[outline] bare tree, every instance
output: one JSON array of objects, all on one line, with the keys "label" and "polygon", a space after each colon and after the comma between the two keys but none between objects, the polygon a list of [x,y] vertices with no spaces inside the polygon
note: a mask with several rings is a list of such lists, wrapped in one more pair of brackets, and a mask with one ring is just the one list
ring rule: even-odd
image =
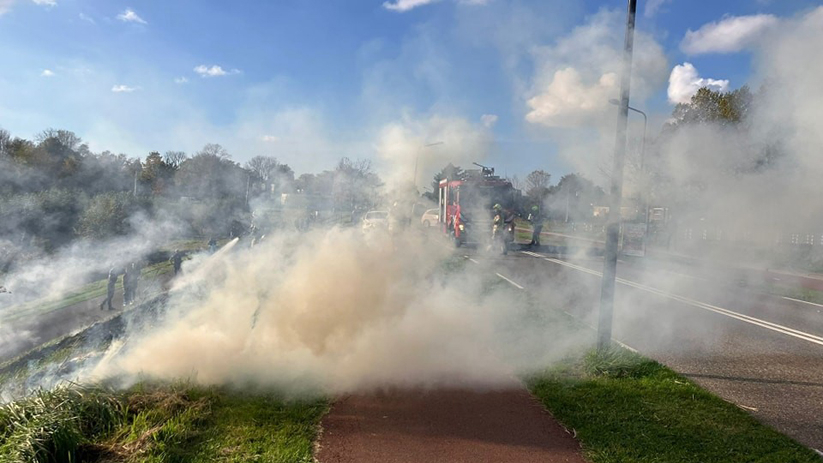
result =
[{"label": "bare tree", "polygon": [[246,169],[250,171],[257,178],[268,184],[272,179],[279,165],[279,164],[276,158],[267,156],[255,156],[246,163]]},{"label": "bare tree", "polygon": [[551,175],[543,170],[536,170],[528,174],[525,180],[525,185],[528,192],[535,189],[544,189],[549,187]]},{"label": "bare tree", "polygon": [[514,188],[518,190],[522,190],[523,188],[523,182],[524,181],[520,180],[519,176],[515,174],[509,180]]},{"label": "bare tree", "polygon": [[70,150],[74,151],[78,149],[82,142],[81,138],[71,131],[65,130],[59,130],[52,128],[42,130],[35,138],[38,143],[42,143],[49,139],[56,139],[62,145]]},{"label": "bare tree", "polygon": [[181,151],[167,151],[163,157],[164,162],[168,165],[174,169],[178,168],[182,162],[186,160],[187,156],[185,152]]},{"label": "bare tree", "polygon": [[231,157],[227,151],[219,144],[210,143],[205,145],[201,151],[197,153],[198,155],[211,156],[216,157],[222,159],[230,159]]}]

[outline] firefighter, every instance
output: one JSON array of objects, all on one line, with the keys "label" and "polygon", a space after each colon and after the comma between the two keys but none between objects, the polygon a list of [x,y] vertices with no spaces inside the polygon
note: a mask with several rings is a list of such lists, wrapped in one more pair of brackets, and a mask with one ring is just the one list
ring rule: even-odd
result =
[{"label": "firefighter", "polygon": [[104,300],[100,305],[100,310],[104,310],[104,307],[107,303],[108,307],[108,310],[114,310],[114,307],[112,305],[112,300],[114,296],[115,292],[116,283],[118,278],[118,272],[112,267],[108,273],[107,292],[107,296]]},{"label": "firefighter", "polygon": [[493,207],[492,233],[492,239],[493,241],[502,230],[504,224],[503,207],[499,204],[495,204]]},{"label": "firefighter", "polygon": [[543,226],[543,219],[539,206],[535,205],[531,207],[531,212],[528,219],[532,224],[533,230],[530,246],[540,246],[540,234],[542,230]]}]

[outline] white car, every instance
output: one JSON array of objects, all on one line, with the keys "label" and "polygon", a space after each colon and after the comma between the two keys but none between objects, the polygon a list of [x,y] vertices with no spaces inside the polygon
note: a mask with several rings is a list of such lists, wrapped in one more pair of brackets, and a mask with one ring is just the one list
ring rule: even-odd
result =
[{"label": "white car", "polygon": [[389,225],[389,213],[386,211],[368,211],[362,219],[362,229],[364,232],[376,229],[388,229]]},{"label": "white car", "polygon": [[429,209],[422,215],[421,220],[421,224],[426,227],[436,226],[439,221],[439,209]]}]

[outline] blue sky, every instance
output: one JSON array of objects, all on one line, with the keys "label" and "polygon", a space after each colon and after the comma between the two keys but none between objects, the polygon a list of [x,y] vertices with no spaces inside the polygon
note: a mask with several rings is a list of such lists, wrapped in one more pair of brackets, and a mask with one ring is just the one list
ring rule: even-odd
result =
[{"label": "blue sky", "polygon": [[[257,154],[271,154],[299,172],[329,169],[340,156],[374,159],[380,170],[390,171],[419,154],[418,147],[428,141],[448,141],[423,153],[425,177],[444,162],[477,160],[495,165],[500,172],[522,175],[537,167],[551,171],[556,178],[570,170],[597,171],[588,156],[575,150],[605,151],[613,139],[589,144],[615,115],[598,104],[614,91],[606,76],[615,71],[608,41],[620,42],[624,1],[478,0],[322,0],[234,1],[0,0],[0,126],[17,136],[30,137],[46,127],[72,129],[97,151],[108,150],[144,157],[149,151],[183,150],[193,154],[207,142],[222,143],[239,163]],[[821,3],[804,0],[723,0],[709,3],[680,0],[639,1],[640,67],[634,78],[644,78],[631,102],[651,115],[651,130],[656,130],[673,109],[666,95],[673,66],[691,62],[701,78],[713,78],[729,89],[758,80],[752,38],[781,19],[802,14]],[[740,36],[719,52],[708,27],[714,21]],[[689,48],[682,43],[688,30],[703,31]],[[734,17],[752,17],[746,24],[731,23]],[[574,74],[556,73],[573,68]]]}]

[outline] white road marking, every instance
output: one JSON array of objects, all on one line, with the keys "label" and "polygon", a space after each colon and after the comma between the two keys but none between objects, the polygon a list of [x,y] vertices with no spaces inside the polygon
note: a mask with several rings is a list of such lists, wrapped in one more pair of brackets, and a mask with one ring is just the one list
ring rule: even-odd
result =
[{"label": "white road marking", "polygon": [[784,296],[784,297],[781,298],[788,300],[797,302],[807,304],[818,307],[823,307],[823,304],[820,304],[802,300]]},{"label": "white road marking", "polygon": [[[597,332],[597,328],[579,317],[566,310],[560,310],[570,317],[576,320],[585,326]],[[612,337],[612,341],[624,348],[634,353],[639,353],[639,351],[625,343]],[[495,274],[501,278],[520,289],[524,290],[525,288],[512,280],[498,273]],[[527,251],[520,251],[538,258],[543,258],[543,256]],[[465,256],[467,258],[478,264],[478,262]]]},{"label": "white road marking", "polygon": [[[823,337],[818,336],[781,325],[716,306],[698,301],[682,296],[670,293],[642,284],[620,278],[616,278],[617,282],[627,286],[633,287],[656,295],[719,314],[783,334],[823,346]],[[600,277],[602,277],[602,273],[580,266],[556,259],[540,256],[547,261],[575,269],[579,271]],[[531,256],[536,254],[529,253]]]},{"label": "white road marking", "polygon": [[525,288],[509,278],[499,273],[496,273],[497,276],[506,281],[517,288],[522,290]]}]

